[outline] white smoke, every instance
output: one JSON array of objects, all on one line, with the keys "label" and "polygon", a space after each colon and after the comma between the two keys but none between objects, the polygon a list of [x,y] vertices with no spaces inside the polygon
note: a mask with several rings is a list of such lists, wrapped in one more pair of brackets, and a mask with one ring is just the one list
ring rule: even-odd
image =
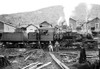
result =
[{"label": "white smoke", "polygon": [[62,17],[60,17],[57,22],[57,23],[59,26],[62,19]]},{"label": "white smoke", "polygon": [[86,20],[87,22],[90,17],[90,13],[92,6],[91,4],[87,4],[87,13]]},{"label": "white smoke", "polygon": [[66,7],[64,7],[64,9],[65,19],[68,26],[69,26],[69,19],[73,13],[71,12],[73,11],[75,7],[74,6],[70,9],[69,9]]},{"label": "white smoke", "polygon": [[87,16],[86,19],[90,18],[89,17],[89,13],[92,7],[91,4],[100,4],[99,0],[98,1],[92,0],[93,1],[87,0],[82,1],[84,0],[78,0],[74,2],[73,0],[69,0],[72,2],[70,3],[62,2],[64,3],[62,3],[64,7],[65,20],[66,20],[68,26],[69,24],[69,19],[70,17],[75,15],[73,12],[77,6],[81,3],[86,3],[87,7],[87,14],[86,12]]},{"label": "white smoke", "polygon": [[70,17],[75,15],[73,12],[78,5],[79,4],[84,1],[79,0],[74,2],[72,1],[74,0],[69,0],[71,1],[71,5],[70,3],[65,4],[67,3],[63,2],[64,9],[65,19],[68,26],[69,26],[69,19]]}]

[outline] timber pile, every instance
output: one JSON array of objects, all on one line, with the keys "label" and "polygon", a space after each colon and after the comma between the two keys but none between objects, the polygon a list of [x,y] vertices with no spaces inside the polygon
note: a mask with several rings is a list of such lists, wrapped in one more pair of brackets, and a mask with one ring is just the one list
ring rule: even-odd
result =
[{"label": "timber pile", "polygon": [[46,63],[42,65],[41,66],[36,68],[37,69],[41,69],[51,64],[51,62],[47,62],[49,63]]},{"label": "timber pile", "polygon": [[33,63],[30,64],[25,66],[26,67],[20,68],[23,69],[34,69],[39,65],[43,63],[37,62]]},{"label": "timber pile", "polygon": [[[44,51],[42,50],[28,50],[30,51],[26,51],[20,55],[22,55],[22,57],[16,57],[16,59],[12,61],[11,61],[14,67],[16,67],[16,66],[21,69],[33,69],[39,67],[40,65],[44,65],[43,67],[47,66],[46,64],[45,66],[44,63],[47,63],[40,60],[42,59],[44,55]],[[48,66],[49,65],[50,64],[49,62]],[[41,69],[40,67],[39,69]],[[44,56],[44,58],[45,58],[45,57]]]},{"label": "timber pile", "polygon": [[33,52],[29,52],[27,56],[27,58],[26,56],[24,61],[29,60],[33,60],[34,61],[39,59],[44,55],[44,51],[42,50],[36,50]]},{"label": "timber pile", "polygon": [[51,64],[51,62],[45,63],[45,64],[38,62],[34,62],[36,63],[32,63],[20,69],[41,69]]},{"label": "timber pile", "polygon": [[[12,54],[10,51],[10,54],[6,54],[9,56],[6,58],[10,58],[7,60],[9,60],[13,69],[58,69],[56,64],[51,61],[53,61],[48,52],[43,52],[45,51],[38,49],[40,50],[36,49],[34,50],[23,50],[25,51],[21,50],[20,49],[20,54],[19,51],[19,50],[16,51],[15,49],[15,51],[19,53],[18,55],[16,53],[15,55],[12,49]],[[6,52],[8,51],[7,49]],[[12,68],[7,68],[10,69]]]},{"label": "timber pile", "polygon": [[60,56],[62,58],[62,62],[68,62],[66,63],[76,62],[79,57],[79,55],[74,53],[61,53]]},{"label": "timber pile", "polygon": [[[79,54],[75,53],[75,52],[59,52],[59,53],[53,53],[57,57],[57,59],[59,59],[63,64],[67,65],[70,69],[75,69],[76,67],[73,66],[73,65],[78,63]],[[64,56],[64,57],[61,57],[61,56]],[[71,58],[69,56],[71,56]],[[66,55],[66,54],[68,54]],[[66,56],[66,57],[65,56]],[[68,58],[68,59],[67,59]]]}]

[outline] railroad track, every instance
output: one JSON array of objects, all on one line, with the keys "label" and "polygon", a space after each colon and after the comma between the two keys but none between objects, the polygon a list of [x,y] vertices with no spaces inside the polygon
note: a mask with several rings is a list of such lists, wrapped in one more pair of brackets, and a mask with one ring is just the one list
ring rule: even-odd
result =
[{"label": "railroad track", "polygon": [[53,60],[58,66],[59,67],[61,68],[59,69],[71,69],[63,63],[58,59],[57,59],[53,53],[49,52],[50,55]]},{"label": "railroad track", "polygon": [[55,62],[50,54],[51,53],[46,52],[47,58],[46,59],[48,63],[50,62],[52,63],[40,69],[63,69]]}]

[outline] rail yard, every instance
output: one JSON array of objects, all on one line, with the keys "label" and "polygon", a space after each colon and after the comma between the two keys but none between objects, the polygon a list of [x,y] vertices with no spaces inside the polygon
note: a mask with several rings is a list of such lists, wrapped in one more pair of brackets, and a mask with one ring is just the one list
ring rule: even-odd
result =
[{"label": "rail yard", "polygon": [[[1,32],[0,35],[0,69],[100,69],[100,31],[97,31],[95,27],[96,26],[92,26],[87,30],[82,30],[82,25],[83,27],[85,23],[81,24],[81,25],[76,27],[75,30],[77,31],[73,31],[72,28],[67,26],[68,25],[63,25],[64,20],[62,23],[62,25],[56,25],[54,26],[46,21],[45,21],[38,26],[33,25],[35,24],[26,24],[28,25],[24,27],[18,26],[20,27],[14,27],[14,31],[12,32]],[[7,24],[7,25],[9,24],[1,22],[1,25]],[[27,28],[30,26],[31,26],[31,28]],[[96,18],[97,22],[98,21],[97,19],[99,18]],[[66,27],[65,29],[62,27]],[[67,29],[67,27],[69,28],[71,29]],[[11,23],[10,26],[12,26]],[[35,28],[35,29],[33,28],[34,26]],[[83,33],[81,32],[83,31]]]},{"label": "rail yard", "polygon": [[[39,27],[35,32],[31,32],[27,33],[25,32],[25,28],[23,31],[19,32],[5,32],[1,34],[0,38],[0,64],[2,69],[99,69],[100,57],[99,40],[99,33],[96,33],[93,29],[92,32],[91,30],[92,34],[86,33],[88,34],[81,34],[77,32],[67,31],[58,30],[58,28],[48,27]],[[22,27],[21,29],[23,29]]]}]

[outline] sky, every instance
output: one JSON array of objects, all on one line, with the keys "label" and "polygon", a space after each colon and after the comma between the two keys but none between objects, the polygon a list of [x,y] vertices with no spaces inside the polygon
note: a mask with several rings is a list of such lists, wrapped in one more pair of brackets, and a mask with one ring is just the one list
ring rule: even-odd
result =
[{"label": "sky", "polygon": [[42,8],[44,8],[57,5],[62,5],[64,8],[65,18],[67,22],[69,17],[69,16],[73,14],[72,13],[77,5],[80,3],[84,3],[88,4],[88,7],[90,7],[90,4],[100,4],[100,0],[1,0],[0,3],[1,1],[0,6],[0,15],[5,14],[9,14],[22,12],[26,12],[38,10]]}]

